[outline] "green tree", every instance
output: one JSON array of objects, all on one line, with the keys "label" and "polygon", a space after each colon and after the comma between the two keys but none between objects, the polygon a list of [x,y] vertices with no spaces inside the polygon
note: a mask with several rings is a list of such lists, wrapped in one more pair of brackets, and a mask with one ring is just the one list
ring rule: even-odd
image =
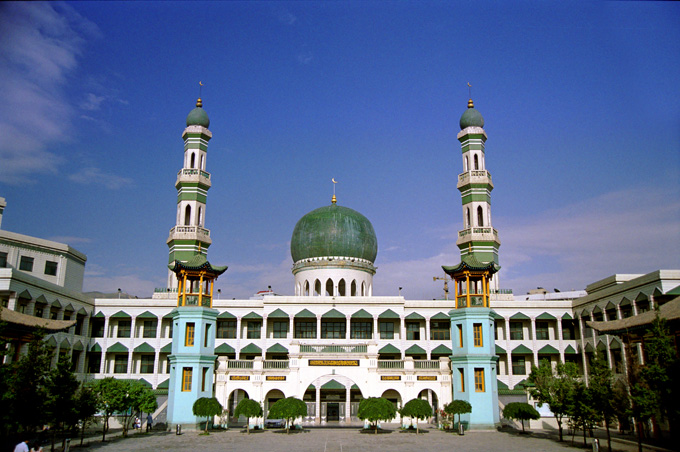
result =
[{"label": "green tree", "polygon": [[655,393],[657,402],[657,411],[653,414],[662,420],[668,419],[670,430],[674,435],[674,428],[680,414],[677,397],[677,380],[680,376],[678,371],[679,361],[673,343],[673,339],[667,326],[666,320],[659,317],[658,310],[656,316],[647,335],[644,340],[645,362],[640,371],[640,377],[651,391]]},{"label": "green tree", "polygon": [[238,417],[242,416],[246,417],[247,421],[247,433],[249,434],[250,431],[249,426],[249,418],[255,418],[263,416],[263,411],[262,407],[260,403],[250,399],[244,399],[239,402],[234,411],[234,416]]},{"label": "green tree", "polygon": [[362,420],[367,421],[374,427],[376,435],[378,430],[377,426],[379,421],[383,420],[386,421],[393,419],[396,415],[396,409],[392,402],[384,398],[370,397],[372,398],[361,399],[357,413],[357,417]]},{"label": "green tree", "polygon": [[599,412],[599,418],[604,421],[607,437],[608,452],[611,451],[611,446],[610,425],[615,416],[613,403],[614,397],[614,393],[612,383],[613,376],[606,360],[597,352],[591,362],[588,383],[594,409]]},{"label": "green tree", "polygon": [[83,384],[80,387],[75,397],[75,406],[77,417],[80,422],[81,438],[80,444],[82,447],[84,440],[84,434],[86,429],[89,424],[94,424],[97,420],[96,415],[97,411],[97,398],[93,390],[89,387]]},{"label": "green tree", "polygon": [[552,366],[548,360],[542,360],[539,367],[533,367],[530,375],[528,381],[534,385],[530,390],[531,396],[540,404],[547,404],[549,408],[555,417],[558,425],[559,441],[563,441],[563,427],[562,422],[565,415],[567,415],[574,388],[578,378],[578,367],[573,363],[558,363],[553,372]]},{"label": "green tree", "polygon": [[444,410],[446,413],[451,415],[455,417],[456,414],[458,414],[458,424],[460,425],[461,420],[460,418],[461,414],[471,413],[472,409],[471,405],[468,401],[462,400],[454,400],[450,403],[445,405]]},{"label": "green tree", "polygon": [[428,401],[420,398],[416,398],[409,401],[403,406],[399,412],[402,417],[410,417],[416,419],[416,434],[419,434],[418,420],[423,419],[423,420],[432,416],[432,408]]},{"label": "green tree", "polygon": [[212,397],[203,397],[196,400],[193,405],[192,410],[194,415],[200,417],[206,417],[205,433],[208,434],[208,426],[210,419],[222,413],[222,406],[216,398]]},{"label": "green tree", "polygon": [[629,420],[631,415],[631,404],[628,386],[623,378],[618,378],[613,385],[613,393],[612,406],[619,425],[620,430],[625,431],[630,429],[630,424]]},{"label": "green tree", "polygon": [[269,418],[276,419],[286,419],[286,430],[289,434],[290,426],[296,418],[307,416],[307,406],[305,402],[295,397],[288,397],[277,401],[271,406],[268,414]]},{"label": "green tree", "polygon": [[503,416],[507,419],[520,420],[522,425],[522,431],[525,432],[524,421],[527,420],[535,420],[540,419],[540,415],[537,410],[528,403],[518,402],[511,402],[506,405],[503,411]]},{"label": "green tree", "polygon": [[114,399],[117,399],[121,388],[120,381],[112,377],[108,377],[106,378],[92,381],[89,383],[89,387],[93,392],[96,398],[97,404],[97,408],[103,415],[102,442],[106,441],[106,434],[109,429],[109,419],[114,413],[116,411]]},{"label": "green tree", "polygon": [[78,420],[75,397],[79,384],[73,371],[73,365],[70,359],[62,356],[55,367],[51,369],[45,382],[46,396],[45,410],[48,423],[51,425],[52,446],[54,447],[56,436],[62,434],[66,428],[74,426]]},{"label": "green tree", "polygon": [[134,412],[141,412],[139,411],[151,412],[156,409],[157,405],[156,399],[152,390],[138,381],[120,380],[110,377],[99,380],[92,381],[90,386],[96,395],[98,403],[98,409],[104,413],[103,441],[105,441],[105,435],[109,427],[109,418],[116,413],[122,418],[121,423],[123,427],[123,436],[127,436],[130,421]]},{"label": "green tree", "polygon": [[47,397],[46,384],[51,364],[52,351],[43,339],[45,335],[42,330],[38,330],[29,344],[27,353],[20,358],[17,362],[10,365],[6,377],[6,391],[5,396],[7,404],[10,427],[17,432],[31,432],[37,427],[44,425],[46,420],[46,412],[45,405]]},{"label": "green tree", "polygon": [[573,394],[573,398],[570,403],[568,413],[570,420],[575,430],[579,428],[583,430],[584,447],[588,447],[586,437],[588,429],[590,429],[594,423],[600,419],[600,414],[595,406],[595,400],[591,390],[582,381],[578,381],[575,385]]}]

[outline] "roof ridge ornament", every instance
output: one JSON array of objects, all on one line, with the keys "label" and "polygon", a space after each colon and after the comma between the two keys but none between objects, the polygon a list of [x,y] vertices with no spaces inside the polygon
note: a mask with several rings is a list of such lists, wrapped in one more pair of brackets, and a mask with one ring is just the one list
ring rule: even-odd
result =
[{"label": "roof ridge ornament", "polygon": [[474,104],[472,99],[471,96],[471,86],[472,86],[469,81],[467,83],[469,94],[468,108],[474,108]]}]

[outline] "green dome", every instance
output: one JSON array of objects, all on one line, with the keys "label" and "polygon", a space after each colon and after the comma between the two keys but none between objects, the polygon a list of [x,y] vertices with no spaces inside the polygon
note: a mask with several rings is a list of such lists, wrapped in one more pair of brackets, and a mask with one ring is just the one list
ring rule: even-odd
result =
[{"label": "green dome", "polygon": [[331,256],[339,256],[359,258],[374,262],[377,254],[377,239],[372,225],[368,219],[358,212],[352,209],[332,204],[314,210],[305,215],[299,220],[294,229],[291,241],[291,254],[294,262],[307,258]]},{"label": "green dome", "polygon": [[209,128],[210,121],[208,115],[202,107],[202,102],[200,97],[197,102],[196,107],[188,115],[186,119],[186,123],[187,127],[194,125],[198,125],[207,128]]},{"label": "green dome", "polygon": [[464,112],[459,121],[460,129],[462,130],[468,127],[478,127],[483,128],[484,122],[482,115],[474,108],[471,98],[468,103],[468,109]]}]

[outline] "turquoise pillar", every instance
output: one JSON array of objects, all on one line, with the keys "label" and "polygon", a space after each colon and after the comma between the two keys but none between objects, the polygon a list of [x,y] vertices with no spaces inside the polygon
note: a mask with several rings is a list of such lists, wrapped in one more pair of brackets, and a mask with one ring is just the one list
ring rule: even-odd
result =
[{"label": "turquoise pillar", "polygon": [[494,319],[489,308],[476,307],[451,310],[449,314],[451,321],[452,352],[451,359],[453,391],[453,400],[467,400],[472,405],[472,413],[461,415],[461,421],[467,421],[470,429],[494,429],[500,425],[500,417],[498,400],[497,375],[498,358],[495,354],[494,325]]},{"label": "turquoise pillar", "polygon": [[173,330],[172,353],[169,357],[170,367],[170,375],[168,399],[168,424],[173,429],[177,424],[181,424],[183,429],[196,429],[199,423],[205,422],[205,418],[198,418],[194,415],[192,410],[194,402],[201,397],[213,397],[213,388],[216,357],[214,353],[216,320],[218,313],[215,309],[198,306],[184,306],[176,308],[172,313],[173,319]]}]

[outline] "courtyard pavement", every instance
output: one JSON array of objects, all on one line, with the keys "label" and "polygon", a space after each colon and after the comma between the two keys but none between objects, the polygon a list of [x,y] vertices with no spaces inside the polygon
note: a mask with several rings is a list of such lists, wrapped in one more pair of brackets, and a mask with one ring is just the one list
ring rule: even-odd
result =
[{"label": "courtyard pavement", "polygon": [[[447,433],[434,429],[425,429],[423,434],[403,433],[395,427],[386,429],[388,433],[373,434],[361,433],[358,429],[348,428],[314,428],[286,435],[285,431],[273,430],[254,432],[248,435],[242,430],[215,431],[208,436],[199,436],[198,432],[186,432],[181,435],[169,433],[135,434],[125,439],[118,437],[107,443],[94,442],[86,449],[99,452],[155,452],[162,451],[241,452],[246,451],[269,452],[416,452],[440,452],[444,451],[467,452],[501,451],[508,452],[545,451],[576,451],[585,449],[572,447],[570,441],[559,443],[542,435],[522,435],[515,433],[489,431],[477,432],[468,432],[463,436]],[[614,450],[623,452],[638,451],[634,444],[614,443]]]}]

